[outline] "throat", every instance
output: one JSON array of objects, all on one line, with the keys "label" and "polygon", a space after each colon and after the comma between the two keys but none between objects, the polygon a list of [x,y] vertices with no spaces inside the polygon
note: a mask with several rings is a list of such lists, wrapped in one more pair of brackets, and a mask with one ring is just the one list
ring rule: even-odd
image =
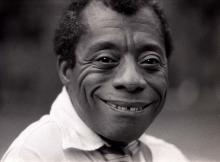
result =
[{"label": "throat", "polygon": [[118,141],[112,140],[102,136],[103,135],[99,135],[107,144],[108,145],[111,147],[120,148],[125,148],[128,144],[129,143]]}]

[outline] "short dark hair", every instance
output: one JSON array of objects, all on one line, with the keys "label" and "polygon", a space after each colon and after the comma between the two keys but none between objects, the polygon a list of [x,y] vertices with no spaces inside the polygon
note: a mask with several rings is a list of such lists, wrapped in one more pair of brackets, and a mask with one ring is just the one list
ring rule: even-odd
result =
[{"label": "short dark hair", "polygon": [[[90,2],[95,0],[72,0],[71,4],[68,7],[61,18],[59,25],[55,32],[54,42],[54,46],[55,52],[58,57],[59,55],[61,59],[71,61],[74,66],[75,63],[75,56],[74,52],[81,35],[85,32],[86,28],[81,22],[81,18],[80,15],[83,10],[87,5]],[[161,29],[163,34],[165,46],[166,54],[168,58],[172,52],[172,42],[168,24],[165,17],[163,10],[160,7],[157,1],[153,0],[97,0],[103,2],[103,4],[117,12],[128,16],[131,15],[135,14],[142,6],[147,5],[151,7],[158,17],[160,21],[161,25]]]}]

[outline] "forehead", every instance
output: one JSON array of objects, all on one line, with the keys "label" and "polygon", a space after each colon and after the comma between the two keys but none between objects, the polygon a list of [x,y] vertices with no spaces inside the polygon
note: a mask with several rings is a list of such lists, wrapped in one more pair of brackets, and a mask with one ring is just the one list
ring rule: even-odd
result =
[{"label": "forehead", "polygon": [[139,30],[143,30],[143,33],[147,27],[147,31],[152,31],[162,36],[161,27],[160,22],[157,16],[151,7],[147,6],[140,8],[138,12],[132,15],[127,16],[112,10],[112,9],[106,6],[100,1],[92,1],[84,10],[82,13],[82,20],[84,24],[88,27],[90,27],[87,29],[94,31],[100,28],[112,28],[123,28],[121,27],[131,28],[135,29],[135,28],[139,27]]}]

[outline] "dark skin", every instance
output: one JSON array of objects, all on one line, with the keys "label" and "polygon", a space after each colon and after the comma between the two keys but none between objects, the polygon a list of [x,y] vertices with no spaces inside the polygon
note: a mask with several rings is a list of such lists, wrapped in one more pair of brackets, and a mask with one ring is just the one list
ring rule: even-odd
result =
[{"label": "dark skin", "polygon": [[108,8],[100,2],[94,1],[83,10],[82,19],[88,30],[81,37],[78,43],[75,51],[76,63],[73,68],[66,60],[58,60],[59,64],[59,75],[62,82],[67,88],[69,94],[73,105],[80,118],[95,132],[103,138],[111,143],[115,143],[126,144],[139,138],[149,126],[161,110],[163,106],[165,99],[168,83],[168,77],[167,60],[162,33],[160,27],[160,23],[156,15],[150,7],[143,7],[135,14],[131,16],[126,16],[118,13]]}]

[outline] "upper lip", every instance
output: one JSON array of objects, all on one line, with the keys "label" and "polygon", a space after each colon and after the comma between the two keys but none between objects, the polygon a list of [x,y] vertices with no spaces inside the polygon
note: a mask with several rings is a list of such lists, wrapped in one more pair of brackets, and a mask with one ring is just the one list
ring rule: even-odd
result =
[{"label": "upper lip", "polygon": [[147,102],[139,101],[125,100],[107,100],[100,98],[103,102],[105,102],[120,106],[127,107],[145,107],[153,103],[155,101]]}]

